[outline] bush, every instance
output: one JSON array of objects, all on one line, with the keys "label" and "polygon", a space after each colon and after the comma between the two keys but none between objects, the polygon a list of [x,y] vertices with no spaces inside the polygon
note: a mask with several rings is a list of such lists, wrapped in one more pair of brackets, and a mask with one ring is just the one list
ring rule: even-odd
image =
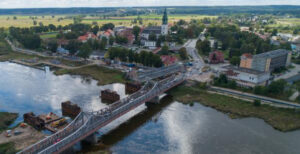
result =
[{"label": "bush", "polygon": [[261,106],[261,101],[259,100],[254,100],[254,106],[258,107]]}]

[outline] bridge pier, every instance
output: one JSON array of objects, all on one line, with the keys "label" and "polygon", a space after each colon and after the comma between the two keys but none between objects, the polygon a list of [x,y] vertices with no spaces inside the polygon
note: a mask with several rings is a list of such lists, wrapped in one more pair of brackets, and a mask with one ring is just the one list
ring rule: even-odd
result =
[{"label": "bridge pier", "polygon": [[94,133],[92,134],[83,140],[85,142],[92,144],[97,144],[98,142],[98,138],[96,134],[97,133]]},{"label": "bridge pier", "polygon": [[159,96],[157,96],[155,97],[149,101],[145,103],[148,104],[159,104],[160,101]]}]

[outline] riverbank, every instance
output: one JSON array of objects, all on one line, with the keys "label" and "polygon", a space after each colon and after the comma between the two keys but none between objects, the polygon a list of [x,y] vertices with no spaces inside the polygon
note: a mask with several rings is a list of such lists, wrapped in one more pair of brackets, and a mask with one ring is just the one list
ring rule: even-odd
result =
[{"label": "riverbank", "polygon": [[285,132],[300,129],[300,113],[296,113],[294,109],[290,109],[278,108],[274,107],[264,104],[258,107],[254,106],[252,102],[247,101],[227,96],[216,94],[210,93],[205,90],[198,85],[190,86],[183,86],[185,85],[172,89],[170,93],[174,98],[176,100],[185,103],[189,103],[198,102],[206,106],[208,106],[225,113],[227,113],[233,118],[256,117],[262,119],[276,129]]},{"label": "riverbank", "polygon": [[7,129],[17,118],[18,116],[18,114],[16,113],[0,112],[0,132]]},{"label": "riverbank", "polygon": [[98,85],[103,85],[115,83],[124,83],[126,82],[125,77],[124,79],[125,74],[119,71],[106,68],[101,66],[93,65],[91,66],[89,66],[76,69],[63,69],[57,70],[53,73],[56,75],[66,75],[64,74],[78,75],[90,77],[94,78],[93,79],[98,81]]}]

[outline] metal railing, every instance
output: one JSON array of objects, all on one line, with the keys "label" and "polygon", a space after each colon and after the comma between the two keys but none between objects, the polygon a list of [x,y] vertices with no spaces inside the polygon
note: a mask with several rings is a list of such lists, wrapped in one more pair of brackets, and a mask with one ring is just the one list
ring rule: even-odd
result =
[{"label": "metal railing", "polygon": [[149,81],[137,92],[133,94],[128,97],[114,103],[107,108],[103,109],[99,111],[91,112],[81,112],[67,127],[60,131],[50,136],[23,150],[18,154],[30,154],[41,153],[45,154],[52,153],[59,151],[64,148],[73,145],[77,141],[82,139],[88,135],[93,133],[99,129],[112,121],[128,112],[138,106],[160,94],[179,84],[185,80],[185,74],[180,74],[178,75],[174,75],[158,82],[153,83]]}]

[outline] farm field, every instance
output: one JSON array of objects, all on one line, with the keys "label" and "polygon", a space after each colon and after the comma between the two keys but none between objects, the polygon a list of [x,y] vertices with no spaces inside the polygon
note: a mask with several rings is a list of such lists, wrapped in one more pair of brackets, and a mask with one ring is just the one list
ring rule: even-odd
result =
[{"label": "farm field", "polygon": [[[15,15],[16,19],[14,19],[14,15],[4,15],[0,16],[0,27],[9,28],[10,26],[21,27],[29,27],[34,26],[33,21],[30,17],[38,17],[35,20],[37,23],[37,25],[41,22],[45,25],[53,24],[57,26],[58,25],[63,25],[61,26],[67,25],[73,23],[73,21],[71,18],[67,18],[66,19],[67,15],[57,15],[53,17],[51,16],[27,16]],[[109,17],[106,19],[101,18],[103,17],[96,17],[88,16],[82,19],[82,23],[91,24],[95,22],[100,26],[106,23],[112,23],[116,25],[132,26],[132,21],[138,17],[138,16],[115,17]],[[169,15],[169,22],[172,23],[181,19],[189,21],[192,19],[202,19],[207,17],[210,18],[216,18],[217,16],[194,15]],[[139,17],[143,18],[143,25],[148,26],[151,22],[151,24],[156,25],[160,25],[162,16],[161,14],[152,14],[148,15],[142,15]],[[60,21],[57,19],[61,19]]]},{"label": "farm field", "polygon": [[282,18],[278,19],[275,21],[278,23],[274,24],[268,26],[273,27],[288,26],[300,26],[300,18]]},{"label": "farm field", "polygon": [[[0,18],[0,27],[2,27],[7,28],[12,26],[19,27],[29,27],[34,26],[33,21],[33,19],[29,18],[32,16],[10,15],[1,15]],[[63,18],[67,16],[54,16],[54,18],[51,16],[44,16],[44,19],[43,16],[33,16],[31,17],[36,17],[38,18],[34,20],[37,22],[37,26],[41,21],[44,25],[54,24],[55,25],[67,25],[74,22],[73,21],[72,19],[63,19],[59,21],[58,20],[59,18]],[[13,18],[16,17],[16,19]]]}]

